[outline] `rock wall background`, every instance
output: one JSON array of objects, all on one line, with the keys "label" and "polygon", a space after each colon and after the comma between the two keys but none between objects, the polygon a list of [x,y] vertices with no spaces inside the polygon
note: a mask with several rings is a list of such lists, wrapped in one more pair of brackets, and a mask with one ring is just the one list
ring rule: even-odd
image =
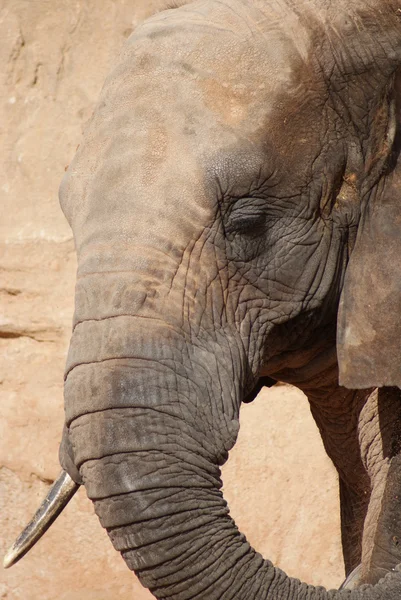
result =
[{"label": "rock wall background", "polygon": [[[0,13],[0,302],[0,548],[2,555],[32,515],[59,470],[57,454],[63,420],[62,381],[73,308],[73,293],[76,264],[72,236],[57,203],[58,184],[80,141],[82,127],[90,115],[104,79],[123,42],[138,22],[152,12],[162,1],[129,0],[1,0]],[[225,493],[235,519],[252,544],[263,554],[291,574],[312,583],[335,587],[344,579],[339,537],[338,495],[335,472],[324,452],[306,401],[300,392],[285,385],[263,391],[255,403],[242,408],[240,438],[224,470]],[[82,489],[37,547],[10,571],[0,570],[0,600],[143,600],[151,598],[130,573],[102,530]]]}]

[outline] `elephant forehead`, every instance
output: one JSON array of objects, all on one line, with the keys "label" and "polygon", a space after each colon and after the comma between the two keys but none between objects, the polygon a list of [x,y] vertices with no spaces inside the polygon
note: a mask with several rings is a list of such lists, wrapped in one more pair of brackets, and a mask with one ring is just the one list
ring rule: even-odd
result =
[{"label": "elephant forehead", "polygon": [[122,69],[135,70],[136,90],[147,97],[153,107],[162,106],[169,111],[174,110],[174,106],[181,112],[194,115],[199,109],[204,117],[201,123],[203,132],[208,129],[207,123],[243,129],[242,134],[252,132],[281,101],[283,92],[297,89],[301,69],[300,64],[307,60],[310,50],[310,37],[293,12],[281,2],[271,3],[270,12],[262,12],[255,6],[256,2],[197,2],[177,10],[164,12],[144,23],[130,39],[126,49],[126,62]]}]

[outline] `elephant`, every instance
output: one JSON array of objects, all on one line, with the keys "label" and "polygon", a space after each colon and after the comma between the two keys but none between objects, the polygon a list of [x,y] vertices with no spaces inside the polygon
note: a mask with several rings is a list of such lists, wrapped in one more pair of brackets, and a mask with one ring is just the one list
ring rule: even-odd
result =
[{"label": "elephant", "polygon": [[[73,231],[78,259],[74,322],[65,375],[65,424],[59,453],[63,472],[38,520],[43,531],[82,483],[115,548],[156,598],[174,600],[395,600],[401,598],[401,266],[399,257],[401,236],[401,0],[193,0],[157,12],[132,32],[105,84],[81,144],[60,185],[60,205]],[[306,393],[326,450],[339,474],[342,542],[347,579],[342,589],[329,591],[292,579],[257,553],[236,527],[222,493],[220,470],[238,436],[240,403],[252,401],[262,385],[288,381]],[[9,564],[27,550],[19,542],[5,561]],[[27,536],[39,537],[34,524]]]}]

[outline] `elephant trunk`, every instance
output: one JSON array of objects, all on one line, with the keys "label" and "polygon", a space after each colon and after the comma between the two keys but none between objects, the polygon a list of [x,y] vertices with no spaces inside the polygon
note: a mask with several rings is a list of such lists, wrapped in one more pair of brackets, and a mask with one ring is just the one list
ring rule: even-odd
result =
[{"label": "elephant trunk", "polygon": [[[252,549],[231,518],[221,491],[220,467],[226,460],[238,432],[238,404],[224,399],[224,376],[213,356],[199,351],[192,356],[177,332],[159,325],[144,323],[134,317],[122,317],[82,323],[74,331],[65,389],[67,434],[74,460],[102,524],[107,530],[113,544],[121,553],[130,569],[135,571],[144,585],[159,599],[187,600],[191,598],[238,600],[322,600],[346,597],[352,600],[394,600],[401,597],[401,576],[389,576],[378,585],[351,591],[330,591],[312,587],[288,577]],[[124,335],[135,341],[135,357],[123,342]],[[185,356],[187,352],[194,371],[189,371]],[[217,395],[216,381],[220,385],[221,407]],[[123,337],[116,338],[112,332],[118,329]],[[97,356],[85,355],[85,349]],[[144,336],[145,325],[148,337]]]}]

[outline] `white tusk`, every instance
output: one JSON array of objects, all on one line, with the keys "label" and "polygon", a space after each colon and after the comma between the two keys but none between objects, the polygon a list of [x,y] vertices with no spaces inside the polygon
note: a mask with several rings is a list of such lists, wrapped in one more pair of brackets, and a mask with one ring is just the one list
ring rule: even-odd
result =
[{"label": "white tusk", "polygon": [[339,589],[341,590],[343,589],[347,589],[352,590],[356,588],[357,588],[360,583],[361,577],[361,565],[358,565],[348,576]]},{"label": "white tusk", "polygon": [[8,568],[17,562],[29,551],[48,529],[65,507],[76,492],[80,486],[74,482],[66,472],[62,471],[50,489],[46,497],[32,519],[5,555],[3,563],[4,568]]}]

